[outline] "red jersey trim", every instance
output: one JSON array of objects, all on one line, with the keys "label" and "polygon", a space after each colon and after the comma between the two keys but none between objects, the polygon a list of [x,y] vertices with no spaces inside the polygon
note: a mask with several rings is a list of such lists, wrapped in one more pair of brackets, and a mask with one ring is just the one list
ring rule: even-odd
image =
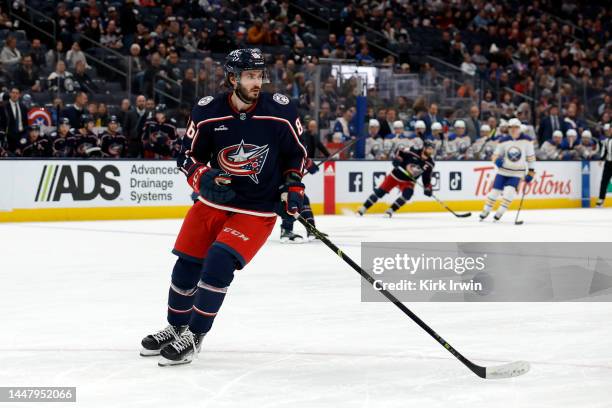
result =
[{"label": "red jersey trim", "polygon": [[209,201],[200,196],[199,195],[198,200],[204,204],[217,209],[244,214],[261,217],[275,217],[278,215],[273,212],[259,212],[259,211],[243,209],[234,207],[216,204]]}]

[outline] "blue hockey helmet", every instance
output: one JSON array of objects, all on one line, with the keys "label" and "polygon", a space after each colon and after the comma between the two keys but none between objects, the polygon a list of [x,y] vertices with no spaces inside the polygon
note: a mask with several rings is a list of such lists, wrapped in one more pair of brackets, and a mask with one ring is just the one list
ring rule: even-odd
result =
[{"label": "blue hockey helmet", "polygon": [[267,73],[264,56],[262,52],[259,48],[248,48],[244,49],[237,49],[230,52],[227,56],[224,66],[225,78],[229,85],[229,75],[233,73],[239,83],[241,75],[242,71],[257,70],[263,70],[263,83],[268,83],[269,79]]}]

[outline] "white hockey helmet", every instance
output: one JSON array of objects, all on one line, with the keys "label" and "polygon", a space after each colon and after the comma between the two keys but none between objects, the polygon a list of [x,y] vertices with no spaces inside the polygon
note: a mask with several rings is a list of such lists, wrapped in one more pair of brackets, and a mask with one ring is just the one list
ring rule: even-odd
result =
[{"label": "white hockey helmet", "polygon": [[404,124],[401,120],[397,120],[393,122],[393,128],[395,129],[399,129],[399,128],[403,129],[404,128]]},{"label": "white hockey helmet", "polygon": [[491,130],[490,126],[487,124],[483,124],[480,129],[481,132],[490,132]]},{"label": "white hockey helmet", "polygon": [[376,119],[370,119],[369,122],[369,127],[380,127],[380,122]]},{"label": "white hockey helmet", "polygon": [[425,122],[421,120],[417,120],[414,126],[416,130],[417,129],[426,129],[426,127]]},{"label": "white hockey helmet", "polygon": [[466,126],[464,121],[462,120],[457,120],[456,122],[455,120],[454,127],[457,128],[461,128],[465,129]]},{"label": "white hockey helmet", "polygon": [[581,135],[582,138],[592,138],[592,134],[590,130],[586,129],[588,130],[584,130]]},{"label": "white hockey helmet", "polygon": [[508,127],[508,123],[505,119],[501,119],[499,125],[500,128],[506,128]]},{"label": "white hockey helmet", "polygon": [[577,131],[574,129],[570,129],[566,132],[566,136],[570,136],[577,137]]},{"label": "white hockey helmet", "polygon": [[431,125],[431,129],[432,131],[435,130],[442,130],[442,126],[441,123],[437,122],[435,122]]},{"label": "white hockey helmet", "polygon": [[508,123],[508,127],[521,127],[522,123],[521,122],[518,118],[511,118]]},{"label": "white hockey helmet", "polygon": [[562,139],[563,135],[563,134],[561,130],[555,130],[552,135],[553,139],[555,137],[561,137]]}]

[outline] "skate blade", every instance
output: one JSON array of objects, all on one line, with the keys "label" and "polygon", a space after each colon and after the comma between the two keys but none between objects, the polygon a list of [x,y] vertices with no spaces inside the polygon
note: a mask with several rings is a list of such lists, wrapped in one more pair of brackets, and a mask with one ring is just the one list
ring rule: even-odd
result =
[{"label": "skate blade", "polygon": [[301,244],[305,242],[306,241],[302,238],[303,239],[288,240],[290,239],[282,239],[279,241],[283,244]]},{"label": "skate blade", "polygon": [[190,358],[186,358],[182,360],[177,361],[166,359],[165,357],[161,357],[158,363],[158,366],[163,367],[175,366],[179,365],[183,365],[191,363],[193,360]]},{"label": "skate blade", "polygon": [[160,354],[160,350],[150,350],[143,348],[140,351],[140,356],[144,357],[159,356]]}]

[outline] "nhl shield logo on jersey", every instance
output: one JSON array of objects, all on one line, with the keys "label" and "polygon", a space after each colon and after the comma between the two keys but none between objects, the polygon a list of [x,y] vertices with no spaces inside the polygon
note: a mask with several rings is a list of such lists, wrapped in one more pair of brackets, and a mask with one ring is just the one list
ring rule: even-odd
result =
[{"label": "nhl shield logo on jersey", "polygon": [[222,170],[231,175],[236,176],[247,176],[256,183],[260,183],[257,176],[261,171],[265,163],[269,150],[268,145],[260,146],[249,144],[245,144],[243,140],[238,144],[229,146],[221,150],[218,154],[218,161]]},{"label": "nhl shield logo on jersey", "polygon": [[514,146],[513,146],[509,148],[507,152],[507,156],[510,161],[515,162],[519,161],[522,155],[521,151],[518,147]]},{"label": "nhl shield logo on jersey", "polygon": [[204,106],[210,103],[214,98],[213,96],[207,96],[200,99],[197,104],[200,106]]},{"label": "nhl shield logo on jersey", "polygon": [[282,105],[286,105],[289,103],[289,99],[288,97],[284,95],[279,93],[275,93],[273,96],[273,100]]}]

